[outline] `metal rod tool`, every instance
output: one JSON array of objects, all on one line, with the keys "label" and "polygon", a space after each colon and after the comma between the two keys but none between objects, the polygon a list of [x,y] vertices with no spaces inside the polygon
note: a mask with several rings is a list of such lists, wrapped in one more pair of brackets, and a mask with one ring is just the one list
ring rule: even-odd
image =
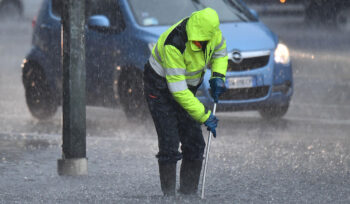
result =
[{"label": "metal rod tool", "polygon": [[[208,143],[207,145],[205,159],[203,175],[202,180],[202,186],[201,195],[201,199],[204,199],[204,195],[205,185],[207,169],[209,155],[211,142],[212,134],[212,133],[213,132],[209,131],[208,139]],[[215,115],[217,103],[214,103],[213,110],[213,115]]]}]

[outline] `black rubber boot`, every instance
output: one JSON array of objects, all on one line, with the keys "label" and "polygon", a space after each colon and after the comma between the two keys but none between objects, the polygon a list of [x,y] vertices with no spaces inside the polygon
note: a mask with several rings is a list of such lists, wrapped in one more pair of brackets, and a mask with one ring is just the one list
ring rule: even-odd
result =
[{"label": "black rubber boot", "polygon": [[158,162],[159,166],[159,170],[161,187],[164,196],[175,196],[176,184],[176,163],[164,163]]},{"label": "black rubber boot", "polygon": [[193,161],[183,159],[182,161],[180,173],[180,187],[179,191],[180,193],[188,195],[197,194],[198,187],[201,171],[202,166],[202,162],[201,160],[197,160]]}]

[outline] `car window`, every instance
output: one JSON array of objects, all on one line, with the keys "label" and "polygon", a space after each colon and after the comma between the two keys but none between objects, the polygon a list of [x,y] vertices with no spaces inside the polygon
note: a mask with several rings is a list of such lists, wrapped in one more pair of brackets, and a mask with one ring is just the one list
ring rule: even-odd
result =
[{"label": "car window", "polygon": [[[109,20],[111,25],[111,29],[115,31],[120,32],[124,30],[125,28],[125,24],[122,13],[121,11],[117,0],[89,0],[87,1],[86,2],[86,17],[87,19],[92,16],[95,15],[102,15],[106,16]],[[52,14],[58,17],[61,17],[61,11],[63,7],[63,5],[62,0],[51,0],[51,6]]]},{"label": "car window", "polygon": [[63,5],[62,0],[52,0],[51,3],[51,8],[52,14],[58,17],[61,17],[61,12]]},{"label": "car window", "polygon": [[103,15],[107,17],[109,19],[112,31],[113,30],[119,32],[125,29],[125,24],[122,13],[119,6],[118,1],[114,0],[97,0],[99,1],[90,0],[87,4],[87,18],[88,18],[94,15]]},{"label": "car window", "polygon": [[190,16],[192,12],[203,9],[207,7],[211,7],[217,11],[221,22],[239,22],[256,21],[256,20],[245,6],[238,0],[146,0],[128,0],[133,12],[136,19],[139,24],[143,26],[162,25],[171,25],[183,18],[187,16]]}]

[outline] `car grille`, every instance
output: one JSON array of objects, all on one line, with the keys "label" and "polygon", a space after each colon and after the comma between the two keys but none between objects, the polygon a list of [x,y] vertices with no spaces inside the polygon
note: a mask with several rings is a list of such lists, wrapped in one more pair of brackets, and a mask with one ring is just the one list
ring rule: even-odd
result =
[{"label": "car grille", "polygon": [[260,68],[266,66],[269,60],[270,55],[265,55],[267,56],[262,56],[250,58],[246,58],[242,60],[243,61],[237,64],[230,59],[229,61],[228,59],[228,67],[227,71],[246,71],[255,69]]},{"label": "car grille", "polygon": [[228,89],[218,98],[221,100],[246,100],[250,99],[259,98],[265,97],[268,93],[269,89],[269,86],[259,86],[261,87],[248,88],[232,89]]}]

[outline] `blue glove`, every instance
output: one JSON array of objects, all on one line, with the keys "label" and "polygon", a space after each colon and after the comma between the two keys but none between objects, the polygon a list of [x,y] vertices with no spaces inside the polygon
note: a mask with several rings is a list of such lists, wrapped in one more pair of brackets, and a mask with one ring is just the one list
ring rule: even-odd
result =
[{"label": "blue glove", "polygon": [[207,130],[212,132],[214,137],[216,137],[216,130],[217,124],[219,120],[211,113],[209,117],[204,124],[207,126]]},{"label": "blue glove", "polygon": [[209,80],[210,85],[211,89],[211,95],[214,100],[215,103],[218,103],[219,96],[226,91],[225,83],[224,83],[223,79],[219,78],[213,78]]}]

